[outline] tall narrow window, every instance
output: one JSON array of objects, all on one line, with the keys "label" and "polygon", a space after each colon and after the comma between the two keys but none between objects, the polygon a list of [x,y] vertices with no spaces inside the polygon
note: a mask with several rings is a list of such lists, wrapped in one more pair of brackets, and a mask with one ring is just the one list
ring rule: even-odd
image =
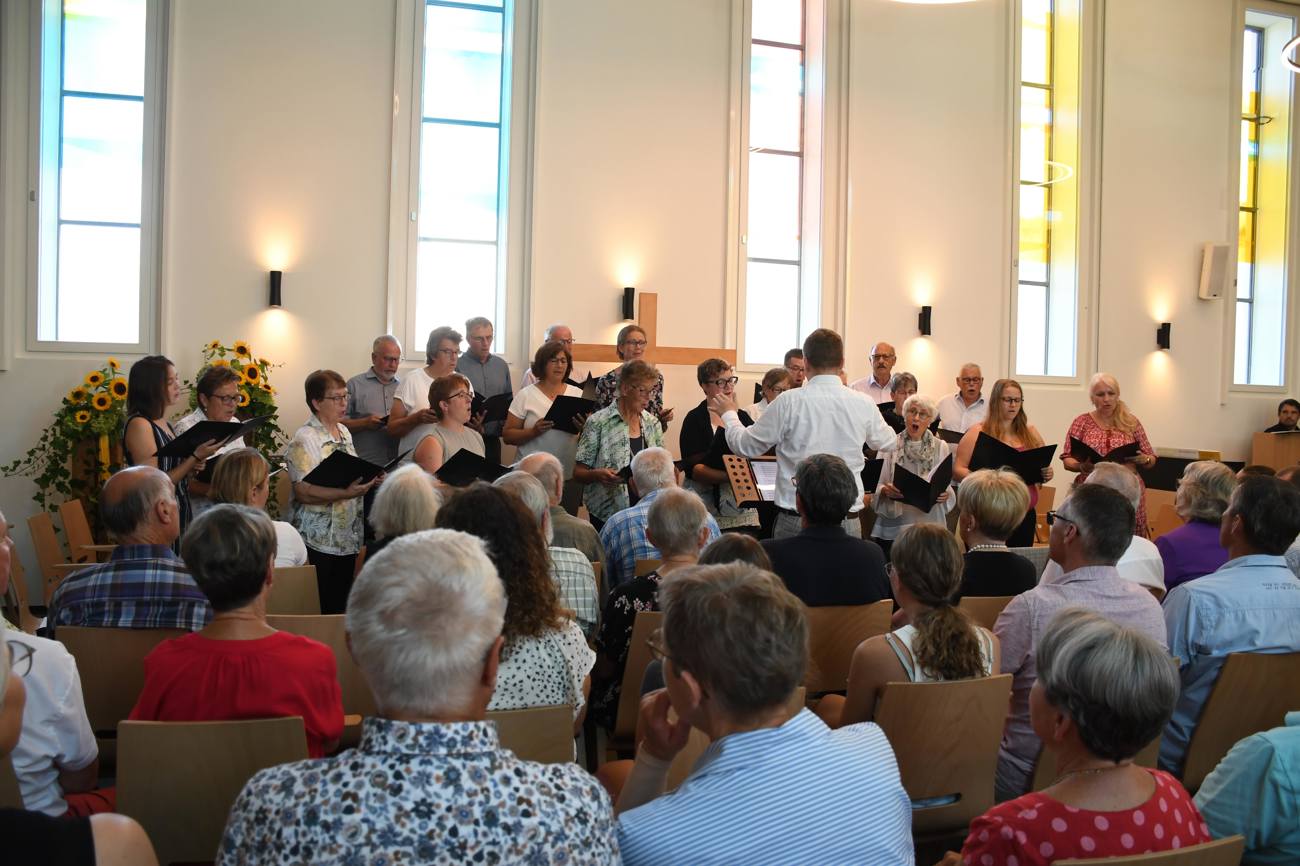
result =
[{"label": "tall narrow window", "polygon": [[1020,107],[1016,309],[1015,367],[1017,375],[1068,377],[1076,376],[1078,329],[1078,195],[1081,27],[1080,0],[1023,0],[1020,33]]},{"label": "tall narrow window", "polygon": [[815,250],[805,249],[805,224],[809,203],[805,146],[809,111],[805,94],[808,13],[804,0],[752,0],[747,110],[747,203],[742,239],[744,254],[743,363],[750,365],[779,364],[786,350],[799,344],[803,333],[816,325],[819,297]]},{"label": "tall narrow window", "polygon": [[1249,9],[1246,13],[1243,47],[1238,237],[1235,307],[1234,384],[1258,386],[1284,385],[1287,300],[1287,203],[1289,199],[1289,178],[1292,76],[1281,60],[1281,50],[1295,32],[1295,18]]},{"label": "tall narrow window", "polygon": [[423,335],[439,325],[461,326],[471,316],[490,315],[496,323],[496,337],[503,343],[506,207],[509,142],[509,23],[512,14],[509,0],[470,2],[428,0],[424,7],[418,170],[418,205],[414,217],[417,228],[414,292],[408,293],[414,303],[412,345],[423,345]]},{"label": "tall narrow window", "polygon": [[42,6],[40,66],[40,142],[38,174],[33,188],[38,191],[37,278],[33,313],[36,348],[60,348],[62,344],[94,344],[134,348],[146,343],[154,274],[149,253],[155,246],[156,207],[150,203],[155,184],[156,149],[150,139],[157,129],[159,96],[152,85],[158,50],[161,40],[150,39],[150,26],[161,5],[145,0],[48,0]]}]

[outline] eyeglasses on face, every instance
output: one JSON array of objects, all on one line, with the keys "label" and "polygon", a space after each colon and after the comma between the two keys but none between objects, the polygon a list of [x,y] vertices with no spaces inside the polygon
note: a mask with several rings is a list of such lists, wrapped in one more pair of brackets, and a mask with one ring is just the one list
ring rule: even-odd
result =
[{"label": "eyeglasses on face", "polygon": [[739,377],[735,376],[725,378],[721,378],[713,380],[709,380],[704,383],[706,385],[712,385],[721,388],[729,385],[733,386],[739,382]]},{"label": "eyeglasses on face", "polygon": [[896,360],[896,354],[874,354],[870,356],[870,360],[874,361],[885,360]]},{"label": "eyeglasses on face", "polygon": [[214,394],[209,397],[210,400],[218,401],[226,405],[233,405],[237,403],[238,399],[238,395],[228,395]]},{"label": "eyeglasses on face", "polygon": [[322,400],[338,403],[346,403],[348,399],[348,394],[345,392],[341,394],[325,395]]},{"label": "eyeglasses on face", "polygon": [[449,395],[446,399],[448,402],[458,398],[465,398],[472,401],[473,397],[472,391],[460,391]]},{"label": "eyeglasses on face", "polygon": [[1024,399],[1021,397],[1012,397],[1004,396],[1000,398],[1002,403],[1009,405],[1020,405],[1024,403]]},{"label": "eyeglasses on face", "polygon": [[980,384],[984,381],[982,376],[978,377],[959,377],[958,382],[963,385],[973,385]]},{"label": "eyeglasses on face", "polygon": [[1073,520],[1061,514],[1058,511],[1052,510],[1046,513],[1045,519],[1048,526],[1052,526],[1058,519],[1066,523],[1073,525],[1077,525]]},{"label": "eyeglasses on face", "polygon": [[662,628],[654,630],[649,637],[646,638],[646,646],[650,651],[653,659],[661,663],[672,658],[667,651]]},{"label": "eyeglasses on face", "polygon": [[636,340],[630,339],[624,341],[621,345],[625,347],[634,348],[645,348],[649,343],[645,340]]},{"label": "eyeglasses on face", "polygon": [[442,348],[437,350],[435,354],[440,355],[445,355],[453,358],[457,358],[461,352],[458,348]]}]

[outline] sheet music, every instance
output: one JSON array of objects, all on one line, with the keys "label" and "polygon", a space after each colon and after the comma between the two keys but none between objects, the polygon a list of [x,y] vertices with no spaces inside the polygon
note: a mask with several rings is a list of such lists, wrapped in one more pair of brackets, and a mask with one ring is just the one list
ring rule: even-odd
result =
[{"label": "sheet music", "polygon": [[764,501],[774,501],[777,478],[777,462],[767,460],[754,460],[751,465],[757,485]]}]

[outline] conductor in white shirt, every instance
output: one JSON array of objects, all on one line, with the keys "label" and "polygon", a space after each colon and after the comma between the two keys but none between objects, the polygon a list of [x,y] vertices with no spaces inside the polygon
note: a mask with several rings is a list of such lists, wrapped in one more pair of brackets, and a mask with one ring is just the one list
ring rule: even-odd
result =
[{"label": "conductor in white shirt", "polygon": [[778,467],[775,502],[780,510],[773,529],[774,539],[798,534],[802,525],[795,506],[794,474],[801,460],[816,454],[829,454],[841,457],[851,470],[859,490],[852,509],[842,524],[852,537],[861,537],[857,513],[863,506],[861,475],[864,465],[863,444],[878,451],[892,446],[896,437],[869,396],[846,387],[839,377],[845,360],[841,335],[829,329],[817,329],[810,334],[802,346],[808,376],[804,387],[788,391],[772,404],[752,427],[745,428],[740,421],[734,397],[721,393],[708,400],[725,425],[728,447],[736,454],[755,458],[775,447]]},{"label": "conductor in white shirt", "polygon": [[943,398],[938,405],[940,428],[959,433],[964,433],[971,427],[986,420],[989,409],[982,393],[983,376],[979,365],[972,363],[965,363],[962,367],[956,381],[958,392]]}]

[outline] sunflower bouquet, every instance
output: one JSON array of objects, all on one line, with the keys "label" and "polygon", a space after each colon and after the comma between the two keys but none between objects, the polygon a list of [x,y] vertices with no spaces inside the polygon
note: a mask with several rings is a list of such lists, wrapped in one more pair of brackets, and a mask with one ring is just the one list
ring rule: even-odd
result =
[{"label": "sunflower bouquet", "polygon": [[33,498],[43,510],[50,510],[66,499],[82,498],[89,514],[96,514],[99,490],[104,480],[125,465],[119,441],[126,417],[127,380],[121,373],[119,360],[109,357],[103,366],[86,373],[82,382],[67,393],[35,446],[22,458],[0,467],[0,472],[6,477],[29,477],[38,488]]}]

